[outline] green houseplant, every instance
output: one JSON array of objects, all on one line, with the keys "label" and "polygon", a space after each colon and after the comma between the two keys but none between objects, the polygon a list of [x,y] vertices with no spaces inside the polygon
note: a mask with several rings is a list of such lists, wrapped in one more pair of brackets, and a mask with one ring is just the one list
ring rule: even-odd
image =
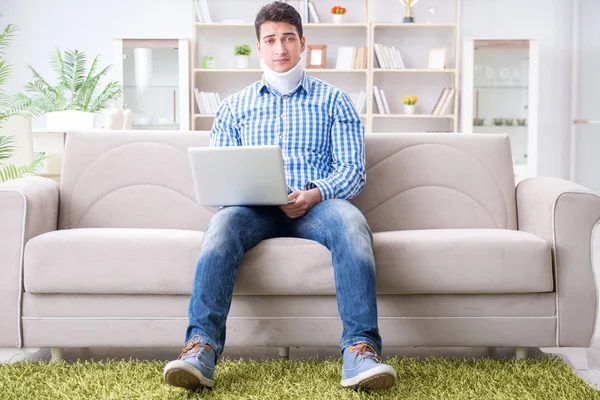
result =
[{"label": "green houseplant", "polygon": [[25,91],[31,94],[31,100],[35,107],[44,113],[48,113],[48,119],[59,120],[67,117],[74,112],[82,112],[94,114],[104,109],[122,93],[122,87],[118,81],[109,81],[104,88],[99,88],[100,79],[105,78],[112,65],[100,69],[99,62],[99,56],[95,56],[88,70],[87,64],[88,58],[84,52],[77,50],[66,50],[62,52],[57,47],[50,55],[50,64],[57,77],[57,82],[52,84],[42,77],[40,73],[30,65],[29,68],[33,75],[33,80],[25,86]]},{"label": "green houseplant", "polygon": [[[32,117],[40,114],[34,107],[33,109],[31,100],[21,94],[8,95],[3,88],[12,74],[13,67],[5,58],[5,51],[16,34],[18,29],[15,25],[9,24],[0,32],[0,133],[8,118],[15,116]],[[14,154],[16,141],[13,136],[4,135],[0,135],[0,182],[2,182],[38,172],[42,166],[45,159],[44,154],[40,153],[35,154],[33,161],[30,165],[16,166],[18,165],[5,165],[3,161],[8,159]]]},{"label": "green houseplant", "polygon": [[234,55],[236,56],[237,62],[237,67],[241,69],[244,69],[248,67],[249,61],[249,56],[251,53],[251,47],[248,45],[244,44],[242,45],[236,45],[234,51]]}]

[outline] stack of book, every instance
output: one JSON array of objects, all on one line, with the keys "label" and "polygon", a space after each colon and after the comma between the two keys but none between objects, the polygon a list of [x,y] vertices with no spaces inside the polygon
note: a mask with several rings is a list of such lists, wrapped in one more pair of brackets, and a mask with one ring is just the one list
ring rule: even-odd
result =
[{"label": "stack of book", "polygon": [[195,9],[197,18],[197,21],[201,23],[212,23],[212,21],[208,7],[207,0],[194,0]]},{"label": "stack of book", "polygon": [[391,114],[389,105],[385,94],[383,90],[374,85],[373,88],[373,92],[375,100],[379,114]]},{"label": "stack of book", "polygon": [[453,102],[454,96],[456,92],[456,88],[444,88],[441,93],[439,97],[437,102],[434,107],[431,114],[434,115],[446,115],[450,110],[450,106]]},{"label": "stack of book", "polygon": [[393,46],[389,47],[381,44],[375,43],[374,46],[375,54],[376,58],[379,68],[386,69],[404,69],[405,67],[400,51]]},{"label": "stack of book", "polygon": [[336,69],[346,70],[357,69],[367,69],[367,56],[366,47],[361,47],[339,46],[338,53],[336,63]]},{"label": "stack of book", "polygon": [[216,113],[221,101],[220,97],[218,93],[210,92],[199,92],[197,88],[194,88],[195,97],[200,114],[207,115],[213,115]]},{"label": "stack of book", "polygon": [[356,109],[359,114],[364,113],[365,106],[366,102],[366,93],[363,91],[355,93],[350,93],[349,96],[353,103]]}]

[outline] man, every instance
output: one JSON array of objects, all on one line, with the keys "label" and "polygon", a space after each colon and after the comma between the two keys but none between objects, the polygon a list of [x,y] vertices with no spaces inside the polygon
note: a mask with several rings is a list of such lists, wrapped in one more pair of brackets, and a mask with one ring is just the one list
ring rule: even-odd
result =
[{"label": "man", "polygon": [[189,322],[184,349],[177,360],[171,362],[165,367],[164,376],[167,383],[191,389],[214,386],[214,368],[225,344],[225,325],[231,302],[236,273],[244,253],[265,239],[284,236],[314,240],[326,246],[332,254],[337,301],[343,327],[340,349],[343,355],[342,386],[354,388],[390,388],[397,378],[393,367],[380,363],[381,341],[378,328],[375,289],[375,267],[372,246],[372,234],[362,213],[347,201],[361,191],[365,183],[363,128],[356,110],[347,95],[338,89],[304,74],[301,59],[305,46],[300,16],[292,6],[278,1],[263,7],[257,15],[255,23],[258,50],[264,74],[260,81],[227,98],[219,108],[211,133],[211,145],[216,146],[235,146],[277,144],[282,147],[287,183],[292,192],[288,197],[295,202],[278,207],[224,207],[214,214],[204,235],[189,308]]}]

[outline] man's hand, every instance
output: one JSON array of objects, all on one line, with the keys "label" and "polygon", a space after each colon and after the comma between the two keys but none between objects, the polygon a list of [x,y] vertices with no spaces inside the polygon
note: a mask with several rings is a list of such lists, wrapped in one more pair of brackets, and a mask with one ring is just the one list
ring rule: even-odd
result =
[{"label": "man's hand", "polygon": [[321,194],[318,188],[314,188],[306,191],[296,191],[288,195],[288,200],[295,200],[294,202],[286,205],[280,206],[280,209],[290,218],[298,218],[302,216],[311,208],[322,200]]}]

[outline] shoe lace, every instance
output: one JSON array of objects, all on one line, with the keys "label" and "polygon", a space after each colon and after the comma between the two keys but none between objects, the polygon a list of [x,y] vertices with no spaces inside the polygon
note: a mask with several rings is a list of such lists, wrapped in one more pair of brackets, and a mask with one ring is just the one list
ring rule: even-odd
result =
[{"label": "shoe lace", "polygon": [[196,334],[191,339],[186,342],[184,347],[181,353],[178,358],[180,359],[189,352],[191,355],[195,355],[203,349],[207,351],[211,351],[211,346],[207,344],[200,344],[201,339],[200,335]]},{"label": "shoe lace", "polygon": [[381,359],[374,349],[370,344],[362,342],[356,345],[348,347],[349,351],[354,353],[354,359],[360,356],[362,361],[366,358],[370,358],[374,359],[377,363],[381,363],[382,361]]}]

